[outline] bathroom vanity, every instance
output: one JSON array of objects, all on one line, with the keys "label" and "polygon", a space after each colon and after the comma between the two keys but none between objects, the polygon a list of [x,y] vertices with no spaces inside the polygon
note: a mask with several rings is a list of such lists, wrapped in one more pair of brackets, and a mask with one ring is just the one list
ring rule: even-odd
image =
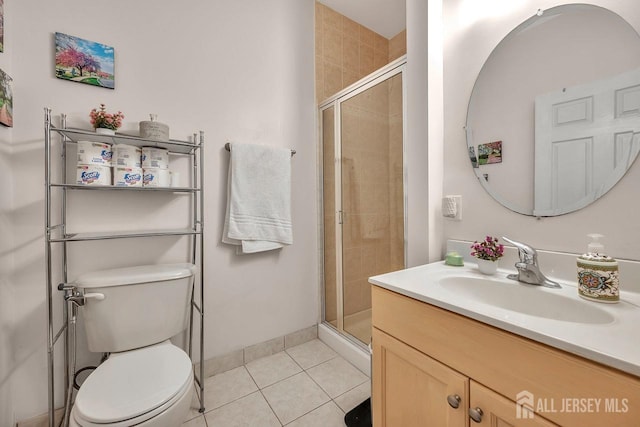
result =
[{"label": "bathroom vanity", "polygon": [[635,300],[612,305],[596,304],[579,299],[574,285],[562,283],[563,289],[556,290],[522,284],[505,278],[505,271],[491,277],[481,275],[474,266],[449,267],[440,262],[371,277],[373,316],[373,385],[372,394],[374,425],[378,427],[443,426],[503,425],[524,426],[638,426],[640,421],[640,352],[635,327],[640,319],[640,307]]}]

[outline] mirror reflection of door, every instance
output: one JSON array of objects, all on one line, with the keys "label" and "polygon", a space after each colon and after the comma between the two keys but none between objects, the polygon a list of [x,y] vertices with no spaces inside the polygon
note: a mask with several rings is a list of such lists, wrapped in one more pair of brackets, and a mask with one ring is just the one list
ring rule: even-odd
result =
[{"label": "mirror reflection of door", "polygon": [[640,146],[640,69],[630,72],[536,97],[535,106],[535,194],[534,215],[539,216],[557,215],[580,209],[605,194],[624,174],[638,154]]}]

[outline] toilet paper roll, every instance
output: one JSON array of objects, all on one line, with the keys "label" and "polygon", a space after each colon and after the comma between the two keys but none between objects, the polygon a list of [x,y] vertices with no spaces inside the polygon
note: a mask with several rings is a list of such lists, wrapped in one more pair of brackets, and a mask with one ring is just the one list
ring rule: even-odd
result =
[{"label": "toilet paper roll", "polygon": [[93,142],[91,141],[78,141],[77,146],[77,165],[93,165],[112,166],[112,148],[110,144]]},{"label": "toilet paper roll", "polygon": [[143,171],[143,186],[148,187],[171,187],[171,173],[168,169],[150,168],[144,168]]},{"label": "toilet paper roll", "polygon": [[111,185],[112,181],[112,174],[111,167],[95,165],[77,165],[76,183],[80,185]]},{"label": "toilet paper roll", "polygon": [[114,167],[114,186],[125,187],[143,187],[143,170],[140,168]]},{"label": "toilet paper roll", "polygon": [[139,147],[123,144],[117,144],[113,146],[113,158],[112,160],[114,167],[137,168],[142,168],[141,161],[141,148]]},{"label": "toilet paper roll", "polygon": [[169,159],[168,150],[166,149],[154,147],[142,147],[142,168],[145,169],[151,168],[168,169],[169,167]]}]

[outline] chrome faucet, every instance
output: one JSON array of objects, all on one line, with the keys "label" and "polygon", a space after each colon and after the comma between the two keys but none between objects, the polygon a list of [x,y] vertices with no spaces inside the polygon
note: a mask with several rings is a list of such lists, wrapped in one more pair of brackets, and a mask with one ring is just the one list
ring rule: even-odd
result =
[{"label": "chrome faucet", "polygon": [[519,281],[524,283],[544,286],[552,288],[561,288],[560,284],[549,279],[540,271],[537,258],[537,251],[529,245],[511,240],[503,236],[502,238],[516,247],[518,250],[520,261],[514,264],[519,273],[507,275],[507,278]]}]

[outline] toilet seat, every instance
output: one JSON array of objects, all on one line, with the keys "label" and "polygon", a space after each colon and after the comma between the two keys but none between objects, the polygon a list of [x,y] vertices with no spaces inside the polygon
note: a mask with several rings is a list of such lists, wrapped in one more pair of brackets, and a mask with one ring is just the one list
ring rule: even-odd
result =
[{"label": "toilet seat", "polygon": [[130,426],[142,423],[168,410],[193,388],[193,373],[191,361],[184,351],[165,340],[165,342],[135,350],[113,354],[90,375],[82,385],[77,395],[73,409],[73,416],[79,424],[86,427],[107,425],[111,427]]}]

